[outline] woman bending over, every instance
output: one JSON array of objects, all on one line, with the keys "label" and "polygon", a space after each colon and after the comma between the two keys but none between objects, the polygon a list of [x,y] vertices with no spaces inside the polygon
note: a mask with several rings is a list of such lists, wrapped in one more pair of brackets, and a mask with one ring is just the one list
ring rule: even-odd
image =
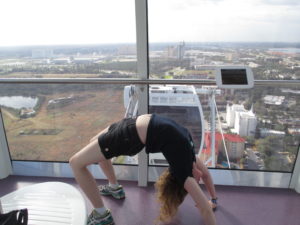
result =
[{"label": "woman bending over", "polygon": [[[217,206],[215,188],[207,168],[195,154],[193,141],[187,129],[179,125],[172,120],[155,114],[145,114],[134,119],[128,118],[113,124],[91,139],[89,144],[80,151],[70,158],[70,164],[76,180],[92,204],[94,209],[88,218],[88,225],[96,224],[105,225],[109,225],[114,224],[113,219],[109,210],[104,205],[100,195],[111,195],[116,198],[120,199],[125,197],[124,189],[118,184],[110,158],[122,155],[132,156],[138,154],[145,146],[147,154],[161,152],[169,163],[169,167],[159,178],[155,185],[158,199],[161,204],[160,214],[159,219],[164,222],[170,221],[176,213],[179,205],[182,203],[187,193],[190,194],[204,220],[207,225],[216,225],[216,220],[213,211]],[[98,162],[109,182],[109,185],[102,185],[98,187],[95,180],[87,168],[87,166]],[[211,197],[209,202],[198,184],[201,177]]]}]

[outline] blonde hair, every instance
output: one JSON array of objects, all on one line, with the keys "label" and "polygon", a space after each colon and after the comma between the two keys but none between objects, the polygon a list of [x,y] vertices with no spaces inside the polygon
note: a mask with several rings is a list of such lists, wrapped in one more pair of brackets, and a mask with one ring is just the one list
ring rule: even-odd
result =
[{"label": "blonde hair", "polygon": [[167,168],[161,175],[155,184],[155,187],[157,191],[157,199],[160,204],[160,212],[159,216],[156,221],[157,224],[159,221],[164,222],[169,222],[172,218],[177,212],[179,206],[183,201],[185,197],[187,194],[186,190],[184,188],[183,184],[180,184],[170,172]]}]

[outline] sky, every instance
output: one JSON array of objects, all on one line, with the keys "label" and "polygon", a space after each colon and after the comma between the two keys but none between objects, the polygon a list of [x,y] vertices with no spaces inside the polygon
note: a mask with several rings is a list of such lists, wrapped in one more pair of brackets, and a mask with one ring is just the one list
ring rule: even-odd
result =
[{"label": "sky", "polygon": [[[155,42],[176,42],[180,41],[195,42],[300,42],[300,0],[148,0],[149,30],[148,34],[150,43]],[[135,17],[135,0],[0,0],[0,46],[39,45],[76,44],[136,43]]]}]

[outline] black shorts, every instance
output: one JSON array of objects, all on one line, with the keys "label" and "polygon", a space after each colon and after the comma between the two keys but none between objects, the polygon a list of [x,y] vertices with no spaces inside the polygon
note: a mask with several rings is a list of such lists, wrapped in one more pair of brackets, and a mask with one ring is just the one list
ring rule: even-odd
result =
[{"label": "black shorts", "polygon": [[132,156],[137,154],[143,149],[145,145],[141,141],[138,135],[136,127],[136,119],[127,118],[112,124],[109,128],[107,132],[99,136],[98,141],[101,151],[107,160],[113,158],[111,157],[116,157],[122,155],[127,155]]}]

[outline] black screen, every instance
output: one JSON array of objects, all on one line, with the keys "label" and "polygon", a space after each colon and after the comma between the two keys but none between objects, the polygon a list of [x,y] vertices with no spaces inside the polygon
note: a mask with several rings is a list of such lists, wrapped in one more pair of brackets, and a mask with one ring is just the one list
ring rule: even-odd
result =
[{"label": "black screen", "polygon": [[233,85],[244,85],[248,84],[246,72],[246,69],[221,69],[222,83],[222,84]]}]

